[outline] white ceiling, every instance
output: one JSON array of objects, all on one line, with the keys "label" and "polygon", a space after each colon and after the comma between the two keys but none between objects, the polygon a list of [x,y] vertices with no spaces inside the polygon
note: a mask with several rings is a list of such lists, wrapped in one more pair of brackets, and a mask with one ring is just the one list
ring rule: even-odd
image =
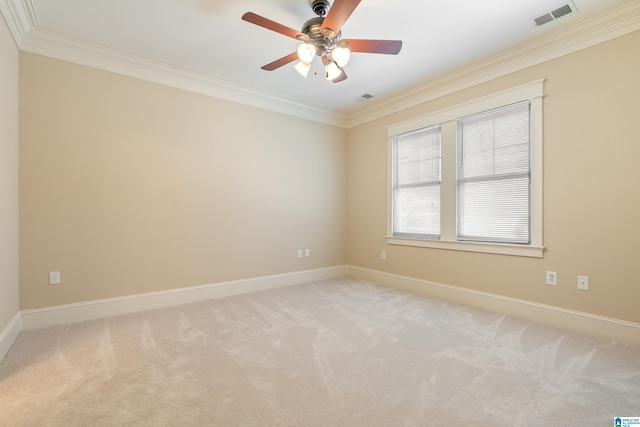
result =
[{"label": "white ceiling", "polygon": [[[215,80],[217,85],[337,115],[349,115],[368,104],[435,79],[507,50],[588,19],[627,0],[572,0],[578,11],[538,28],[533,23],[533,18],[567,3],[559,0],[363,0],[343,27],[342,38],[397,39],[404,41],[402,50],[397,56],[355,53],[345,69],[349,79],[336,84],[324,79],[318,61],[314,67],[319,72],[304,79],[293,68],[293,63],[271,72],[260,70],[261,66],[295,51],[299,41],[240,20],[243,13],[250,11],[298,30],[306,20],[315,16],[306,0],[0,0],[14,9],[23,9],[23,35],[27,39],[31,33],[47,34],[48,44],[31,42],[31,51],[41,52],[61,40],[127,55],[123,57],[139,66],[147,60],[156,67],[167,65],[169,69]],[[361,97],[365,93],[374,96],[366,102]]]}]

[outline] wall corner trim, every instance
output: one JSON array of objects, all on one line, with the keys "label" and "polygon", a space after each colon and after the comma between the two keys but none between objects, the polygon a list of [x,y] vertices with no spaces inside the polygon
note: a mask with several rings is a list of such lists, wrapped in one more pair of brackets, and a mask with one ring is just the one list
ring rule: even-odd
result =
[{"label": "wall corner trim", "polygon": [[88,301],[77,303],[26,310],[21,311],[22,321],[22,329],[26,330],[97,319],[191,303],[212,299],[220,298],[311,282],[345,275],[347,270],[346,266],[336,266],[324,268],[217,283],[128,296]]},{"label": "wall corner trim", "polygon": [[347,274],[356,277],[430,296],[484,309],[490,311],[500,313],[586,334],[598,336],[635,345],[640,345],[640,324],[602,316],[537,303],[449,285],[353,266],[347,266]]},{"label": "wall corner trim", "polygon": [[21,313],[17,312],[10,322],[0,334],[0,363],[4,358],[16,340],[22,329],[21,318]]}]

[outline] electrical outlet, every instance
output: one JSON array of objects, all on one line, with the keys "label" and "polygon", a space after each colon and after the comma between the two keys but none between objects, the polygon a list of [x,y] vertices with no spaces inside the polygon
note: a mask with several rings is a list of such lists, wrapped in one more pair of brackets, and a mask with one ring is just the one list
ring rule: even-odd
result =
[{"label": "electrical outlet", "polygon": [[49,283],[51,285],[55,285],[60,284],[61,280],[61,276],[59,271],[54,271],[56,272],[50,272],[49,275],[50,280]]},{"label": "electrical outlet", "polygon": [[298,258],[302,258],[303,256],[303,250],[301,249],[300,248],[297,252],[297,254]]},{"label": "electrical outlet", "polygon": [[385,260],[386,258],[386,251],[382,250],[384,251],[381,251],[380,255],[380,259]]},{"label": "electrical outlet", "polygon": [[553,271],[547,271],[546,274],[546,284],[548,285],[552,285],[556,286],[557,284],[557,272]]},{"label": "electrical outlet", "polygon": [[589,277],[587,276],[578,276],[578,281],[577,279],[578,285],[578,289],[581,290],[588,291],[589,289]]}]

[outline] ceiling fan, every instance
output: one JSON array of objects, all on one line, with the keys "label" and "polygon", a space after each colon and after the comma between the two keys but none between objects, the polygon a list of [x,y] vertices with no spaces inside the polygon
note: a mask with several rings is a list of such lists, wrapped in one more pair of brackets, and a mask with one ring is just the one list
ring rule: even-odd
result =
[{"label": "ceiling fan", "polygon": [[272,71],[294,61],[300,60],[294,67],[304,78],[308,75],[314,56],[319,56],[324,66],[327,79],[337,83],[347,78],[343,68],[349,60],[351,52],[386,54],[396,55],[401,51],[402,41],[392,40],[341,39],[341,28],[362,0],[335,0],[332,7],[328,0],[309,0],[312,10],[319,16],[310,19],[303,25],[302,30],[298,31],[263,17],[251,12],[247,12],[242,16],[243,20],[301,41],[297,51],[261,67],[263,70]]}]

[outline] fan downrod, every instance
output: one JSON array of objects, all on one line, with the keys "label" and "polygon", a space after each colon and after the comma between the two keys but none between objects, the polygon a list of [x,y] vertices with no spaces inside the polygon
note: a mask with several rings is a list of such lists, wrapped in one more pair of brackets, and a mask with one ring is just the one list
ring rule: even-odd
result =
[{"label": "fan downrod", "polygon": [[318,16],[323,17],[327,14],[330,7],[330,2],[327,0],[312,0],[310,1],[312,10],[318,15]]}]

